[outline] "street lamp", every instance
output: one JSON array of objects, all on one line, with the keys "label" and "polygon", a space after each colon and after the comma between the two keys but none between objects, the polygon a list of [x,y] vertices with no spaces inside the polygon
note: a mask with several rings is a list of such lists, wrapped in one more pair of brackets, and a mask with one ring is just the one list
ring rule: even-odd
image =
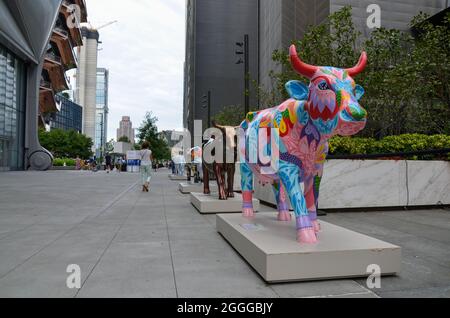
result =
[{"label": "street lamp", "polygon": [[250,109],[249,104],[250,104],[249,95],[249,89],[250,85],[249,80],[249,35],[245,33],[244,38],[244,42],[236,42],[237,49],[235,53],[239,59],[236,63],[237,65],[244,64],[244,83],[245,113],[245,117],[249,113]]},{"label": "street lamp", "polygon": [[202,98],[202,107],[203,109],[207,108],[208,116],[207,114],[208,118],[207,124],[209,129],[211,126],[211,91],[208,90],[207,94],[203,95]]}]

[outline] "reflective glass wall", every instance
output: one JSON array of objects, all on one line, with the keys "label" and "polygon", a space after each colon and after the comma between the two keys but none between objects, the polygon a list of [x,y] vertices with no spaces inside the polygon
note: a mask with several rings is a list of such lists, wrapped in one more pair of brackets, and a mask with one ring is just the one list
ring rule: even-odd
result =
[{"label": "reflective glass wall", "polygon": [[20,170],[24,168],[24,138],[25,116],[25,87],[26,73],[24,64],[5,48],[0,45],[0,171],[9,170]]},{"label": "reflective glass wall", "polygon": [[98,68],[97,71],[96,98],[96,127],[94,145],[96,149],[96,156],[99,158],[104,157],[107,139],[108,119],[108,81],[109,73],[107,69],[102,68]]}]

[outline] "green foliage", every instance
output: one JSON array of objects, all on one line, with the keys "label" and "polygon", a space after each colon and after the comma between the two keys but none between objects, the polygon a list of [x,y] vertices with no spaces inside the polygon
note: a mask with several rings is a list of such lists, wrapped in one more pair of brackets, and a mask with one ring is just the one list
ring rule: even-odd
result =
[{"label": "green foliage", "polygon": [[169,160],[171,157],[171,153],[166,141],[162,137],[162,136],[158,131],[156,124],[158,120],[151,112],[148,112],[145,117],[144,121],[142,122],[141,126],[138,130],[138,134],[137,136],[139,140],[139,145],[141,145],[144,141],[148,141],[150,144],[150,148],[152,151],[153,156],[155,160]]},{"label": "green foliage", "polygon": [[236,105],[231,105],[223,108],[222,111],[217,114],[213,119],[217,124],[225,126],[239,126],[242,122],[246,116],[246,114],[244,114],[244,110],[242,106]]},{"label": "green foliage", "polygon": [[329,149],[331,155],[343,155],[366,154],[392,153],[421,151],[443,149],[450,149],[450,136],[446,135],[431,135],[431,136],[420,134],[402,134],[404,135],[389,136],[379,140],[372,138],[350,137],[333,137],[330,141]]},{"label": "green foliage", "polygon": [[114,139],[112,139],[106,143],[106,150],[105,148],[106,153],[112,153],[114,150]]},{"label": "green foliage", "polygon": [[53,162],[53,166],[58,167],[63,167],[65,162],[65,165],[68,167],[75,167],[76,163],[77,162],[73,159],[63,158],[55,158]]},{"label": "green foliage", "polygon": [[123,136],[119,138],[118,142],[130,143],[130,141],[128,137],[127,136]]},{"label": "green foliage", "polygon": [[54,157],[59,158],[75,158],[78,156],[82,159],[88,159],[92,154],[91,149],[93,144],[92,140],[84,135],[72,130],[67,131],[59,129],[54,129],[49,132],[45,132],[44,130],[39,130],[39,138],[41,145],[52,153]]},{"label": "green foliage", "polygon": [[[434,26],[426,20],[427,16],[421,13],[412,20],[411,25],[414,25],[419,35],[415,38],[404,32],[381,28],[372,32],[368,39],[363,40],[355,28],[351,18],[351,7],[347,6],[330,15],[326,23],[310,27],[302,39],[293,42],[297,47],[300,57],[309,64],[342,67],[354,66],[363,48],[368,52],[369,61],[367,69],[354,79],[365,88],[366,92],[360,104],[367,109],[369,116],[367,127],[359,135],[379,139],[386,136],[410,133],[433,134],[450,134],[450,14],[446,17],[443,25]],[[301,80],[307,84],[308,80],[295,73],[291,67],[287,50],[278,50],[273,53],[273,59],[279,66],[280,72],[271,71],[273,86],[268,92],[259,86],[258,90],[262,108],[273,107],[288,97],[284,87],[285,83],[290,80]]]},{"label": "green foliage", "polygon": [[[309,63],[309,64],[327,66],[345,66],[354,65],[358,59],[360,52],[356,52],[357,41],[360,34],[355,28],[352,21],[351,6],[345,6],[340,10],[330,15],[327,21],[320,25],[314,26],[310,26],[304,36],[302,40],[293,40],[292,43],[296,45],[300,58]],[[285,89],[285,83],[291,80],[300,80],[308,84],[309,80],[296,73],[291,67],[289,53],[285,49],[273,51],[272,60],[281,66],[282,72],[277,72],[272,71],[270,75],[274,83],[275,89],[272,94],[264,93],[260,94],[260,100],[264,107],[274,107],[273,101],[277,104],[281,102],[289,97]]]}]

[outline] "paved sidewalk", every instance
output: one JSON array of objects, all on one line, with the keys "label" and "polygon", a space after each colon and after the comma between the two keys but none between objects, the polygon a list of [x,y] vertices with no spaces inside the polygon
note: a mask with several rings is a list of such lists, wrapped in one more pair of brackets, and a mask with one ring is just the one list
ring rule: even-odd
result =
[{"label": "paved sidewalk", "polygon": [[[324,220],[403,246],[404,257],[401,276],[382,278],[382,289],[373,292],[366,289],[364,280],[345,280],[267,285],[215,230],[215,216],[201,216],[189,203],[189,197],[178,192],[178,183],[167,179],[168,172],[164,169],[154,176],[149,194],[140,192],[137,175],[130,174],[52,171],[48,172],[13,172],[0,174],[0,297],[379,297],[404,297],[413,296],[436,297],[450,297],[450,212],[443,210],[400,212],[330,214]],[[79,291],[66,288],[66,269],[71,263],[81,266],[82,287]]]}]

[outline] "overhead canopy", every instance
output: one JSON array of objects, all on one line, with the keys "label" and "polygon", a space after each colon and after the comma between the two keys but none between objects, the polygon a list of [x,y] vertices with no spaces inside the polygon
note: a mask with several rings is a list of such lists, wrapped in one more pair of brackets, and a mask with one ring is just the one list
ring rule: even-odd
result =
[{"label": "overhead canopy", "polygon": [[9,49],[22,58],[37,64],[41,61],[57,17],[62,0],[43,0],[39,1],[31,0],[0,0],[0,39]]}]

